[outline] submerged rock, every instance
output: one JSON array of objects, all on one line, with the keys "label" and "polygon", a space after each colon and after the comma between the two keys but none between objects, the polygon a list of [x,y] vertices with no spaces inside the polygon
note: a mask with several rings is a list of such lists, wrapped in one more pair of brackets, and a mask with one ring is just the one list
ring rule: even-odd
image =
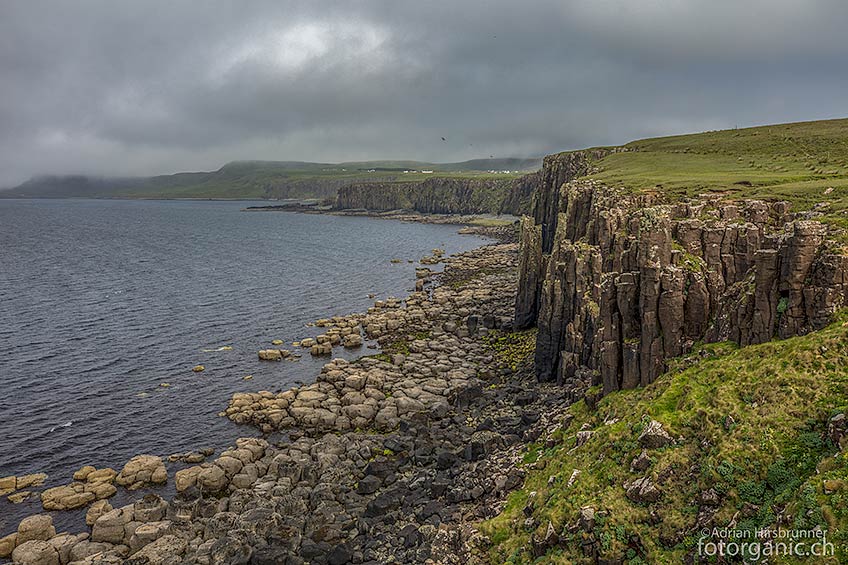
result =
[{"label": "submerged rock", "polygon": [[272,349],[267,349],[265,350],[261,350],[257,353],[260,360],[275,361],[281,361],[285,358],[289,357],[291,354],[288,350]]}]

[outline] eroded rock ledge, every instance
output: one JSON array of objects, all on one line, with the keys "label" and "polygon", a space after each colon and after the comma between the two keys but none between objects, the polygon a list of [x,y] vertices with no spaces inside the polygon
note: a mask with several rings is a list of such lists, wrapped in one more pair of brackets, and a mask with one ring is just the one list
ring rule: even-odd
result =
[{"label": "eroded rock ledge", "polygon": [[728,201],[716,195],[704,195],[696,200],[668,203],[657,193],[630,194],[578,177],[590,171],[593,155],[577,153],[547,157],[534,204],[534,217],[522,219],[519,282],[515,318],[518,327],[539,326],[535,369],[539,380],[578,381],[603,385],[604,393],[649,384],[665,370],[665,360],[688,352],[696,341],[714,342],[728,340],[744,345],[806,333],[823,327],[848,298],[848,257],[828,241],[828,229],[807,213],[793,213],[786,202]]}]

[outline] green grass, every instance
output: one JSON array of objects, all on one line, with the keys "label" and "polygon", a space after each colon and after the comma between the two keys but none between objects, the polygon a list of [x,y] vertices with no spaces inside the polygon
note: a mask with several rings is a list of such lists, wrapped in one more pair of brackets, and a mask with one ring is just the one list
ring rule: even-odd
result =
[{"label": "green grass", "polygon": [[518,369],[520,365],[531,360],[535,350],[536,343],[537,329],[534,328],[522,331],[506,332],[501,330],[492,330],[483,337],[483,341],[493,350],[500,365],[514,371]]},{"label": "green grass", "polygon": [[[806,336],[742,348],[726,343],[712,344],[673,364],[671,370],[648,387],[614,393],[602,399],[593,413],[582,402],[569,408],[573,417],[552,449],[531,446],[524,461],[533,463],[523,488],[511,494],[503,513],[480,526],[492,541],[491,558],[492,563],[588,563],[579,550],[585,534],[568,529],[576,523],[580,507],[590,505],[599,513],[593,536],[605,558],[643,559],[649,563],[680,563],[699,538],[697,496],[711,487],[722,496],[714,521],[720,528],[735,519],[739,529],[774,526],[780,511],[790,516],[785,527],[799,529],[826,528],[838,556],[816,563],[844,563],[848,558],[848,460],[825,438],[828,419],[848,407],[848,314],[842,312],[829,327]],[[671,446],[649,452],[653,462],[647,473],[662,490],[662,499],[650,505],[633,503],[624,496],[623,483],[643,475],[629,471],[630,461],[642,451],[636,440],[648,419],[658,420],[677,442]],[[549,520],[564,540],[560,547],[535,561],[529,553],[530,534],[543,535]],[[525,529],[523,509],[534,491],[536,525],[532,532]],[[596,432],[587,443],[576,449],[575,435],[584,425]],[[572,488],[566,484],[575,468],[581,470]],[[641,555],[633,550],[632,536],[638,536]],[[777,558],[773,563],[793,563]]]},{"label": "green grass", "polygon": [[590,177],[630,191],[655,191],[666,195],[672,199],[693,196],[706,192],[718,192],[737,199],[748,198],[791,201],[795,210],[808,209],[818,202],[829,202],[830,209],[824,219],[829,223],[848,228],[848,119],[831,120],[785,124],[649,139],[631,142],[623,147],[625,151],[611,154],[595,162],[598,171]]},{"label": "green grass", "polygon": [[489,227],[502,227],[512,225],[516,220],[512,220],[499,218],[477,217],[470,219],[467,223],[472,226]]}]

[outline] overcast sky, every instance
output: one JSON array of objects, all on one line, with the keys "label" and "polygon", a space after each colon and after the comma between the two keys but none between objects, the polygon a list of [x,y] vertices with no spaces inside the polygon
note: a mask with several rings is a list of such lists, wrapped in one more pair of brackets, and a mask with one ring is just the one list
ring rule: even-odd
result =
[{"label": "overcast sky", "polygon": [[0,186],[10,186],[42,172],[138,175],[214,169],[232,159],[262,159],[328,161],[404,158],[442,162],[494,156],[530,156],[657,135],[848,115],[848,2],[837,0],[570,0],[549,1],[455,0],[223,1],[3,0],[0,4]]}]

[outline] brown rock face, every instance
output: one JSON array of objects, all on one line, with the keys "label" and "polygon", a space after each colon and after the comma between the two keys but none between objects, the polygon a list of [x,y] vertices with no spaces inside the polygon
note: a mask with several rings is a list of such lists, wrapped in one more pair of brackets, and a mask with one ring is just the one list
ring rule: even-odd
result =
[{"label": "brown rock face", "polygon": [[435,177],[418,182],[355,182],[340,188],[334,204],[335,209],[362,209],[381,211],[405,209],[425,213],[450,214],[478,214],[483,213],[520,215],[528,211],[532,193],[538,182],[537,172],[514,179],[467,179]]},{"label": "brown rock face", "polygon": [[757,201],[730,202],[713,195],[669,205],[653,194],[626,194],[588,179],[576,178],[591,171],[593,159],[604,155],[580,152],[546,157],[534,201],[534,218],[524,218],[521,223],[520,275],[515,317],[517,327],[539,326],[535,362],[538,379],[566,381],[577,376],[603,385],[604,393],[649,384],[665,370],[666,360],[688,352],[696,341],[717,342],[727,340],[746,345],[802,334],[825,326],[837,309],[848,302],[848,258],[828,246],[826,227],[817,221],[798,219],[788,212],[788,204]]},{"label": "brown rock face", "polygon": [[543,262],[541,231],[541,226],[536,225],[531,217],[523,216],[520,225],[520,232],[519,236],[522,252],[519,263],[519,291],[516,295],[515,316],[515,324],[518,329],[523,329],[534,325],[538,313],[541,276],[543,272]]}]

